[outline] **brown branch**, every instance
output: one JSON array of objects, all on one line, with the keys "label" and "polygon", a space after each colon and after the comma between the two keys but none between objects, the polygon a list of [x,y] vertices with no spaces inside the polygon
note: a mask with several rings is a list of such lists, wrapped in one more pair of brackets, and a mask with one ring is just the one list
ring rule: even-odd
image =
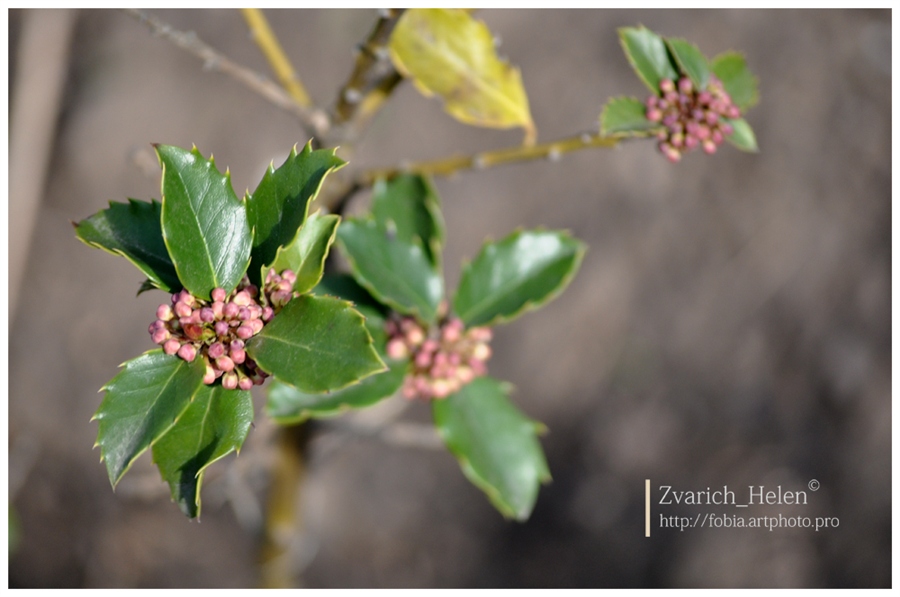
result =
[{"label": "brown branch", "polygon": [[498,165],[542,159],[557,160],[564,154],[589,148],[611,148],[616,146],[623,138],[602,135],[595,133],[586,133],[581,135],[533,146],[518,146],[466,156],[455,156],[429,161],[408,164],[398,168],[377,169],[364,172],[355,182],[361,187],[371,186],[377,179],[389,179],[403,173],[416,173],[434,176],[448,176],[466,170],[484,170]]},{"label": "brown branch", "polygon": [[148,27],[154,35],[164,38],[180,48],[203,60],[205,69],[220,72],[231,77],[273,104],[298,118],[309,135],[323,135],[328,129],[331,123],[326,113],[320,109],[300,106],[278,85],[263,75],[236,63],[200,40],[194,32],[185,32],[179,31],[157,18],[135,9],[126,9],[126,12]]},{"label": "brown branch", "polygon": [[334,111],[334,124],[343,125],[345,140],[358,136],[384,104],[398,84],[402,81],[402,77],[392,65],[387,46],[396,23],[402,15],[404,9],[389,9],[382,12],[372,31],[365,42],[358,49],[355,67],[350,77],[340,91]]}]

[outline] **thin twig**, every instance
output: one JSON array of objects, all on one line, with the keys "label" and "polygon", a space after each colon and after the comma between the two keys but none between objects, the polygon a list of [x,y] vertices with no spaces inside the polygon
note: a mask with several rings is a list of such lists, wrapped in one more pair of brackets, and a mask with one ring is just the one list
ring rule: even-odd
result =
[{"label": "thin twig", "polygon": [[372,185],[377,179],[389,179],[403,173],[413,172],[433,176],[448,176],[464,170],[474,169],[482,170],[499,165],[540,159],[559,160],[563,154],[589,148],[613,148],[623,139],[619,137],[603,136],[596,133],[584,133],[584,134],[534,146],[516,146],[493,151],[488,151],[466,156],[455,156],[429,161],[408,164],[399,168],[377,169],[364,172],[357,180],[357,185],[364,187]]},{"label": "thin twig", "polygon": [[340,91],[334,111],[334,122],[345,126],[350,136],[358,136],[375,114],[379,111],[394,89],[402,81],[402,77],[396,70],[391,63],[387,46],[396,23],[403,13],[404,9],[389,9],[382,12],[372,31],[364,43],[359,46],[354,69],[350,77]]},{"label": "thin twig", "polygon": [[191,53],[204,61],[204,68],[226,74],[280,108],[296,116],[310,135],[321,135],[328,130],[330,123],[327,114],[319,109],[300,106],[283,89],[263,75],[236,63],[200,40],[194,32],[185,32],[179,31],[157,18],[135,9],[126,9],[126,12],[150,28],[153,34],[168,40],[178,47]]},{"label": "thin twig", "polygon": [[278,39],[261,10],[253,8],[244,8],[241,12],[250,30],[252,38],[260,48],[275,73],[277,79],[298,105],[308,108],[312,106],[312,102],[306,90],[289,59],[284,52]]}]

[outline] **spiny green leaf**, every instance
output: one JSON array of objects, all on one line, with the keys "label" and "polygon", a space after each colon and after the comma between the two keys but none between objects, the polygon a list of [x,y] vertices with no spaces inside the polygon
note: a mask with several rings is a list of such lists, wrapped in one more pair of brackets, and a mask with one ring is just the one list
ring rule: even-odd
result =
[{"label": "spiny green leaf", "polygon": [[660,91],[660,82],[664,79],[676,80],[678,75],[677,71],[670,58],[663,38],[647,28],[642,26],[637,28],[628,27],[618,29],[621,44],[628,60],[638,76],[653,93],[659,95]]},{"label": "spiny green leaf", "polygon": [[635,98],[620,97],[611,99],[605,104],[600,118],[601,134],[605,136],[629,137],[636,136],[647,136],[661,129],[660,124],[646,120],[646,108],[643,102]]},{"label": "spiny green leaf", "polygon": [[758,80],[747,67],[745,58],[742,54],[735,52],[726,52],[714,58],[711,65],[712,70],[722,83],[732,100],[743,112],[755,105],[758,101]]},{"label": "spiny green leaf", "polygon": [[110,208],[100,211],[75,225],[76,237],[86,244],[126,258],[148,277],[153,287],[170,292],[178,292],[182,286],[165,245],[160,222],[161,204],[155,201],[147,202],[129,199],[128,205],[110,201]]},{"label": "spiny green leaf", "polygon": [[205,373],[205,366],[202,358],[189,363],[174,355],[167,355],[157,349],[125,363],[124,369],[105,386],[106,395],[94,417],[99,423],[97,444],[101,449],[101,458],[105,461],[110,481],[114,487],[139,455],[170,429],[203,385],[202,380]]},{"label": "spiny green leaf", "polygon": [[577,272],[586,249],[585,244],[563,232],[537,230],[515,232],[501,241],[486,243],[477,257],[464,267],[453,304],[456,314],[469,326],[491,325],[511,320],[526,311],[539,307],[561,293]]},{"label": "spiny green leaf", "polygon": [[412,243],[418,238],[431,262],[440,272],[442,243],[444,238],[444,224],[440,206],[440,199],[428,178],[417,174],[404,174],[396,177],[387,182],[380,180],[376,182],[373,189],[372,214],[377,221],[393,226],[399,239]]},{"label": "spiny green leaf", "polygon": [[255,279],[262,267],[275,259],[278,248],[291,242],[306,219],[310,204],[318,193],[326,176],[346,163],[335,155],[335,150],[312,150],[310,141],[298,155],[295,147],[282,165],[277,169],[271,164],[253,193],[249,196],[247,206],[250,224],[255,231],[249,275],[253,284],[259,284],[261,280]]},{"label": "spiny green leaf", "polygon": [[372,344],[372,340],[364,325],[364,318],[345,301],[328,297],[302,295],[291,300],[247,345],[247,351],[261,369],[307,393],[318,393],[339,390],[368,376],[386,369]]},{"label": "spiny green leaf", "polygon": [[373,340],[374,345],[380,354],[384,355],[384,348],[387,338],[385,328],[385,321],[388,315],[388,308],[376,300],[366,289],[359,285],[350,274],[326,274],[312,292],[319,296],[332,296],[350,302],[355,310],[359,311],[364,317],[366,322],[366,328]]},{"label": "spiny green leaf", "polygon": [[340,219],[338,215],[321,215],[318,211],[308,217],[291,242],[285,246],[280,247],[272,264],[263,267],[261,275],[263,280],[270,267],[279,273],[286,269],[292,270],[297,276],[293,290],[302,294],[308,292],[319,283],[322,277],[327,256],[331,245],[334,241]]},{"label": "spiny green leaf", "polygon": [[432,402],[436,427],[448,448],[459,461],[463,472],[470,481],[486,493],[492,504],[506,517],[524,521],[531,515],[540,485],[550,481],[550,473],[537,436],[543,430],[543,426],[527,418],[508,400],[509,386],[488,376],[476,379],[448,398]]},{"label": "spiny green leaf", "polygon": [[266,408],[267,414],[280,424],[296,424],[310,418],[322,418],[336,416],[349,410],[367,407],[393,395],[402,384],[409,360],[390,362],[388,371],[367,377],[357,384],[329,393],[309,394],[276,380],[270,386]]},{"label": "spiny green leaf", "polygon": [[478,126],[499,128],[522,127],[526,130],[526,143],[532,143],[536,133],[519,71],[497,57],[492,34],[486,25],[463,10],[455,9],[409,9],[399,20],[390,39],[389,48],[395,67],[405,76],[412,78],[417,88],[427,97],[436,94],[444,98],[446,111],[461,122]]},{"label": "spiny green leaf", "polygon": [[404,314],[416,315],[426,322],[433,321],[444,292],[442,276],[432,267],[420,244],[407,242],[398,238],[397,234],[378,222],[370,220],[345,220],[338,229],[338,240],[351,265],[352,273],[359,283],[381,302]]},{"label": "spiny green leaf", "polygon": [[732,126],[734,130],[732,134],[727,136],[726,140],[739,149],[748,152],[757,152],[759,151],[754,132],[747,121],[742,118],[737,119],[723,119]]},{"label": "spiny green leaf", "polygon": [[710,70],[709,66],[705,57],[696,45],[689,43],[687,40],[667,38],[665,41],[677,63],[681,71],[687,75],[693,83],[696,89],[706,89],[709,80]]},{"label": "spiny green leaf", "polygon": [[230,293],[237,285],[248,268],[252,236],[244,203],[235,194],[231,186],[229,173],[222,174],[216,169],[213,159],[205,160],[195,147],[190,151],[171,146],[157,145],[156,150],[163,168],[161,223],[166,246],[183,286],[194,295],[208,300],[213,288],[220,287]]},{"label": "spiny green leaf", "polygon": [[253,419],[253,406],[250,391],[226,390],[220,385],[203,385],[198,390],[192,402],[169,430],[152,445],[153,460],[159,468],[163,478],[170,486],[172,497],[187,517],[195,518],[200,514],[200,494],[203,472],[209,465],[233,451],[239,450],[246,437]]}]

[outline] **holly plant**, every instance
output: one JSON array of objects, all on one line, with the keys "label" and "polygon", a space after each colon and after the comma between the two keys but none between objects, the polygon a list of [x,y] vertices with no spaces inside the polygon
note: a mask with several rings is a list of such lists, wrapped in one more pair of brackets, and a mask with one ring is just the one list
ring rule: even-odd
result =
[{"label": "holly plant", "polygon": [[[710,155],[726,140],[744,151],[757,151],[755,136],[742,114],[757,101],[756,81],[741,55],[731,51],[708,61],[697,47],[681,39],[663,37],[643,27],[619,30],[624,54],[652,94],[645,100],[620,96],[607,102],[600,115],[600,131],[539,145],[519,70],[496,56],[491,30],[465,10],[414,9],[383,12],[331,114],[315,110],[293,73],[283,81],[295,109],[316,137],[297,154],[296,147],[280,167],[270,166],[253,192],[238,198],[228,175],[194,149],[155,145],[162,171],[160,200],[119,202],[74,225],[77,237],[86,244],[127,258],[147,277],[138,292],[156,289],[168,293],[149,320],[148,335],[157,348],[124,363],[120,372],[102,388],[106,393],[95,415],[101,458],[114,488],[141,453],[149,450],[175,501],[188,517],[199,516],[202,476],[210,464],[241,447],[255,418],[250,389],[269,381],[265,411],[277,424],[290,425],[370,406],[396,395],[430,404],[437,432],[466,475],[504,516],[524,521],[531,515],[540,485],[551,477],[538,437],[544,428],[518,410],[509,399],[513,386],[488,375],[493,326],[507,323],[557,297],[576,275],[587,247],[566,232],[540,229],[515,231],[499,241],[488,241],[462,269],[458,288],[445,290],[442,255],[445,233],[440,201],[430,176],[565,153],[592,147],[612,147],[626,139],[656,138],[658,149],[673,163],[697,148]],[[328,139],[351,142],[403,78],[411,79],[423,94],[442,98],[447,112],[462,123],[493,128],[519,127],[525,132],[522,146],[338,179],[333,186],[346,196],[310,214],[310,203],[345,164],[331,149],[312,149]],[[344,203],[357,189],[373,187],[371,205],[363,215],[341,220]],[[271,54],[277,44],[258,10],[244,11],[257,36],[266,37],[269,61],[283,67],[285,57]],[[335,241],[350,271],[326,270],[326,260]],[[163,36],[174,33],[142,15]],[[282,93],[267,87],[266,97]]]},{"label": "holly plant", "polygon": [[278,422],[289,423],[370,405],[399,391],[405,398],[430,401],[437,430],[471,482],[483,490],[497,509],[506,516],[522,520],[530,516],[540,484],[551,479],[537,436],[544,428],[521,413],[509,400],[511,385],[486,375],[493,325],[506,323],[556,297],[575,276],[587,247],[564,232],[541,230],[517,231],[497,242],[487,242],[475,258],[462,269],[460,283],[449,302],[445,297],[441,257],[443,230],[438,195],[424,176],[406,175],[375,185],[371,216],[344,220],[338,231],[338,244],[350,264],[350,276],[326,277],[313,293],[332,294],[354,301],[364,314],[378,352],[389,365],[388,372],[364,379],[360,384],[326,395],[308,393],[280,382],[273,384],[266,411]]},{"label": "holly plant", "polygon": [[77,237],[87,244],[126,257],[148,277],[141,290],[155,288],[171,293],[171,300],[159,305],[148,331],[157,348],[123,364],[123,370],[104,387],[106,395],[94,417],[99,423],[97,444],[114,487],[139,455],[149,449],[175,500],[189,517],[199,514],[201,476],[210,463],[241,447],[254,417],[249,389],[271,376],[306,392],[332,392],[385,370],[360,313],[346,300],[309,294],[319,282],[340,218],[334,215],[308,214],[309,206],[327,174],[344,163],[328,150],[293,152],[281,167],[269,168],[253,193],[240,200],[231,188],[229,173],[223,174],[198,151],[160,145],[155,146],[162,168],[162,201],[117,203],[75,225]]}]

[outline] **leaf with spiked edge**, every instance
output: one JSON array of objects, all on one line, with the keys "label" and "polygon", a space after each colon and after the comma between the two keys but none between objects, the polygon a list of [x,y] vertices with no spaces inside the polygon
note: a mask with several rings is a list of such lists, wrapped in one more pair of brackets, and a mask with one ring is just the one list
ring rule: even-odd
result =
[{"label": "leaf with spiked edge", "polygon": [[726,52],[715,57],[712,61],[711,66],[712,70],[721,82],[734,103],[743,112],[755,105],[759,100],[758,83],[757,79],[746,66],[746,61],[743,55],[737,52]]},{"label": "leaf with spiked edge", "polygon": [[158,201],[146,202],[129,198],[128,204],[110,202],[109,207],[79,222],[74,224],[77,238],[86,244],[126,258],[148,277],[151,286],[168,292],[178,292],[182,286],[165,244],[160,223],[161,205]]},{"label": "leaf with spiked edge", "polygon": [[386,369],[373,346],[373,342],[365,326],[364,318],[345,301],[328,297],[301,295],[290,300],[274,318],[246,344],[246,351],[262,370],[306,393],[319,393],[339,390]]},{"label": "leaf with spiked edge", "polygon": [[665,42],[678,65],[681,71],[689,77],[696,89],[701,90],[706,89],[709,81],[710,72],[710,68],[706,58],[702,53],[697,46],[685,40],[681,39],[666,38]]},{"label": "leaf with spiked edge", "polygon": [[167,355],[157,348],[123,364],[123,370],[101,389],[107,392],[94,417],[99,422],[97,444],[101,449],[101,457],[105,462],[111,484],[115,487],[135,459],[169,430],[201,388],[205,369],[204,361],[198,358],[189,363],[174,355]]},{"label": "leaf with spiked edge", "polygon": [[266,408],[267,414],[280,424],[296,424],[311,418],[323,418],[336,416],[350,410],[367,407],[393,395],[403,383],[409,359],[400,361],[390,361],[388,371],[369,376],[358,383],[333,392],[312,394],[301,391],[287,384],[282,383],[277,380],[273,381],[269,390]]},{"label": "leaf with spiked edge", "polygon": [[374,185],[371,211],[374,219],[387,225],[392,225],[398,238],[412,244],[416,238],[421,242],[426,254],[436,270],[440,272],[441,258],[441,248],[444,238],[444,225],[439,196],[428,178],[417,174],[403,174],[388,181],[378,180]]},{"label": "leaf with spiked edge", "polygon": [[509,400],[510,385],[489,377],[479,377],[445,399],[432,401],[436,428],[450,451],[457,458],[464,473],[471,482],[485,492],[493,505],[506,517],[526,521],[533,510],[540,484],[550,482],[549,468],[536,435],[544,431],[544,426],[524,416]]},{"label": "leaf with spiked edge", "polygon": [[323,276],[325,261],[335,237],[340,219],[338,215],[321,215],[318,211],[308,217],[291,242],[278,248],[274,261],[269,265],[263,267],[261,274],[263,280],[270,269],[274,269],[279,274],[286,269],[293,271],[297,277],[293,287],[294,291],[301,294],[307,293],[318,284]]},{"label": "leaf with spiked edge", "polygon": [[444,291],[442,276],[433,268],[420,243],[404,241],[382,223],[371,220],[348,219],[342,223],[338,230],[338,241],[350,263],[352,273],[356,280],[381,302],[404,314],[415,315],[425,322],[433,322]]},{"label": "leaf with spiked edge", "polygon": [[193,295],[208,300],[213,289],[220,286],[230,293],[240,281],[248,267],[253,234],[249,225],[244,202],[236,196],[231,186],[229,173],[222,174],[217,169],[213,160],[205,160],[195,146],[190,152],[173,146],[155,145],[156,150],[163,168],[161,224],[166,247],[183,286]]},{"label": "leaf with spiked edge", "polygon": [[678,72],[672,63],[663,38],[652,31],[642,26],[637,28],[629,27],[618,29],[621,44],[627,59],[638,76],[654,94],[660,95],[660,82],[664,79],[677,80]]},{"label": "leaf with spiked edge", "polygon": [[661,124],[646,119],[646,106],[639,99],[628,97],[611,98],[605,105],[600,118],[601,134],[605,136],[627,137],[648,136],[662,129]]},{"label": "leaf with spiked edge", "polygon": [[200,515],[200,490],[204,471],[210,464],[234,451],[238,451],[245,440],[253,419],[253,407],[250,391],[228,390],[219,385],[204,385],[199,388],[190,404],[171,428],[154,443],[152,448],[153,458],[163,478],[170,486],[172,498],[190,519]]},{"label": "leaf with spiked edge", "polygon": [[335,155],[335,150],[313,150],[310,141],[298,155],[295,146],[285,162],[277,169],[271,164],[253,193],[248,198],[247,207],[250,224],[255,231],[249,273],[252,284],[260,285],[262,279],[257,279],[263,266],[275,260],[278,248],[291,242],[306,219],[310,204],[316,197],[327,175],[346,163]]},{"label": "leaf with spiked edge", "polygon": [[737,119],[723,119],[733,127],[733,131],[731,135],[726,136],[726,140],[740,150],[748,152],[759,152],[754,132],[747,121],[742,118]]},{"label": "leaf with spiked edge", "polygon": [[515,232],[499,242],[487,242],[473,261],[464,266],[453,302],[454,311],[467,326],[489,326],[511,320],[528,310],[537,308],[559,295],[574,277],[586,252],[586,245],[566,233],[557,231],[536,230]]}]

